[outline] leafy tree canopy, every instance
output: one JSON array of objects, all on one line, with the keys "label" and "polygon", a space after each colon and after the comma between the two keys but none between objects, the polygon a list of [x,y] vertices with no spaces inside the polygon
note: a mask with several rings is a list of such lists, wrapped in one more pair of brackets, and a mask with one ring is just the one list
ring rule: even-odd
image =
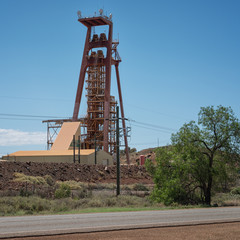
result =
[{"label": "leafy tree canopy", "polygon": [[215,109],[212,105],[208,107],[202,107],[198,116],[198,123],[192,121],[183,125],[177,133],[172,135],[172,144],[171,148],[167,148],[159,149],[157,153],[157,164],[154,173],[155,188],[152,195],[155,200],[170,204],[174,202],[183,203],[196,203],[201,201],[207,205],[211,205],[211,198],[213,189],[220,190],[226,190],[228,186],[236,177],[236,166],[238,166],[240,157],[240,124],[230,107],[219,106]]}]

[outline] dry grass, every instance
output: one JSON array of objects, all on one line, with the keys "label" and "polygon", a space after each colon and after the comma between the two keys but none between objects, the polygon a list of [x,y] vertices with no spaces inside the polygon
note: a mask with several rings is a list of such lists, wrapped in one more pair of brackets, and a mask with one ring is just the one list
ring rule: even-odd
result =
[{"label": "dry grass", "polygon": [[15,179],[12,181],[21,182],[26,182],[32,184],[43,185],[47,185],[47,184],[46,180],[42,177],[38,176],[34,177],[35,176],[29,176],[22,173],[14,173],[14,175]]},{"label": "dry grass", "polygon": [[65,212],[79,211],[80,210],[95,208],[115,208],[130,207],[134,208],[138,207],[142,208],[154,206],[147,198],[142,198],[134,196],[123,196],[115,197],[117,196],[98,195],[100,196],[94,196],[81,199],[64,198],[62,199],[43,199],[39,197],[35,196],[23,197],[18,196],[16,197],[4,197],[0,198],[0,216],[15,215],[43,214],[55,214]]},{"label": "dry grass", "polygon": [[215,205],[220,207],[223,206],[240,206],[240,196],[239,194],[223,193],[219,193],[215,195],[212,200],[212,205]]}]

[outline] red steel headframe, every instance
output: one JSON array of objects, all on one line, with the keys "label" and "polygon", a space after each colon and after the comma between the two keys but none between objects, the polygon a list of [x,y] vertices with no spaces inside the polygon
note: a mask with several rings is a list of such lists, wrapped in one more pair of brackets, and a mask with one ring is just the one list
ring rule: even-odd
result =
[{"label": "red steel headframe", "polygon": [[[88,57],[90,50],[94,48],[100,48],[104,47],[108,50],[106,56],[104,59],[104,64],[106,67],[106,81],[105,86],[104,107],[104,111],[103,142],[104,140],[103,147],[104,151],[108,152],[109,147],[108,146],[109,119],[110,109],[110,100],[111,78],[111,66],[115,65],[116,72],[119,96],[121,111],[121,115],[123,119],[123,129],[127,162],[129,165],[129,159],[127,137],[127,133],[125,123],[123,105],[119,76],[118,65],[121,60],[117,61],[112,59],[112,45],[113,23],[105,17],[101,16],[89,18],[81,18],[77,20],[87,27],[87,31],[84,50],[83,53],[81,68],[80,72],[78,85],[73,115],[72,121],[77,121],[78,117],[81,100],[85,78],[86,71],[88,67],[92,64],[90,59]],[[91,35],[91,31],[92,27],[97,26],[101,26],[104,25],[109,25],[108,37],[106,41],[100,41],[96,42],[90,41]]]}]

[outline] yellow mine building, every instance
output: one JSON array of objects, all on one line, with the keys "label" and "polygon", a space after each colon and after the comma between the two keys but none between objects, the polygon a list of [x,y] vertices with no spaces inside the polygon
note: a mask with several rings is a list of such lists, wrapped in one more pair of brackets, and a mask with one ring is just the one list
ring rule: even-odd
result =
[{"label": "yellow mine building", "polygon": [[80,135],[80,122],[64,122],[59,133],[54,142],[50,150],[34,151],[18,151],[8,155],[3,156],[3,160],[13,161],[28,162],[63,162],[74,163],[74,155],[75,157],[75,162],[79,162],[80,159],[80,164],[87,164],[91,165],[95,164],[102,165],[113,165],[113,157],[108,153],[102,150],[97,151],[95,156],[95,149],[80,149],[75,149],[75,154],[73,148],[73,135],[77,141]]}]

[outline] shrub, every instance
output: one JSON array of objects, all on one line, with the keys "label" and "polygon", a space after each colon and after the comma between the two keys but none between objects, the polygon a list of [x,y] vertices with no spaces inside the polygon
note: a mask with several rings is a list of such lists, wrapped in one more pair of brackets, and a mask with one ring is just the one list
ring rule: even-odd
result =
[{"label": "shrub", "polygon": [[57,199],[70,197],[71,193],[71,191],[70,186],[64,183],[60,184],[60,185],[58,189],[56,189],[55,194],[55,198],[57,198]]},{"label": "shrub", "polygon": [[14,181],[19,182],[26,182],[32,184],[42,185],[46,185],[47,184],[44,178],[39,176],[36,177],[32,176],[24,175],[26,174],[16,172],[15,174],[14,172],[14,177],[15,177]]},{"label": "shrub", "polygon": [[[79,209],[86,208],[86,207],[88,203],[89,199],[85,198],[84,199],[80,199],[74,200],[72,202],[71,209]],[[68,200],[73,200],[70,198],[68,198]]]},{"label": "shrub", "polygon": [[91,198],[88,204],[88,207],[102,207],[103,205],[103,204],[102,200],[97,198],[93,198],[92,200]]},{"label": "shrub", "polygon": [[136,148],[132,148],[128,151],[131,153],[133,153],[137,152],[137,149]]},{"label": "shrub", "polygon": [[50,210],[51,206],[51,201],[34,196],[28,197],[21,197],[17,196],[19,197],[4,197],[0,199],[0,215],[4,216],[7,215],[13,215],[21,213],[22,214],[32,214]]},{"label": "shrub", "polygon": [[145,167],[148,173],[153,177],[155,173],[156,169],[154,165],[154,164],[151,159],[146,159],[145,163]]},{"label": "shrub", "polygon": [[139,197],[132,196],[120,195],[119,197],[118,195],[117,202],[117,206],[121,207],[132,206],[136,207],[137,206],[141,205],[140,202],[141,201]]},{"label": "shrub", "polygon": [[97,185],[97,190],[101,190],[105,189],[114,190],[116,189],[116,184],[112,183],[100,183],[98,184]]},{"label": "shrub", "polygon": [[230,193],[233,195],[240,195],[240,187],[236,187],[232,189]]},{"label": "shrub", "polygon": [[133,190],[138,191],[149,191],[149,190],[145,185],[140,183],[136,183],[135,185],[134,183]]},{"label": "shrub", "polygon": [[69,200],[73,200],[70,198],[66,199],[68,198],[65,199],[59,199],[55,200],[53,205],[52,207],[52,211],[55,212],[62,212],[67,211],[71,209],[72,201]]},{"label": "shrub", "polygon": [[116,197],[109,197],[105,199],[105,204],[107,207],[111,207],[116,206],[117,202],[117,201]]},{"label": "shrub", "polygon": [[55,185],[55,181],[53,179],[50,175],[45,175],[44,178],[46,182],[49,186],[54,186]]},{"label": "shrub", "polygon": [[0,199],[1,197],[12,196],[13,197],[14,196],[18,196],[19,195],[19,191],[18,190],[14,190],[8,189],[10,190],[0,191]]},{"label": "shrub", "polygon": [[81,188],[83,189],[78,190],[76,193],[77,198],[81,199],[85,198],[93,196],[92,195],[92,191],[89,191],[85,188]]},{"label": "shrub", "polygon": [[44,187],[40,189],[36,189],[38,190],[35,192],[36,195],[42,198],[52,198],[54,196],[55,190],[53,187],[47,186],[49,187]]},{"label": "shrub", "polygon": [[97,189],[97,184],[95,183],[89,183],[88,185],[88,189],[92,190]]},{"label": "shrub", "polygon": [[214,197],[213,195],[213,199],[212,201],[213,205],[216,205],[220,207],[225,206],[240,206],[240,196],[239,194],[225,193],[217,193]]},{"label": "shrub", "polygon": [[121,188],[122,190],[131,191],[132,189],[130,185],[122,185]]},{"label": "shrub", "polygon": [[71,180],[67,181],[61,182],[69,186],[71,190],[80,190],[84,188],[85,188],[86,183],[85,185],[84,183]]},{"label": "shrub", "polygon": [[32,195],[32,192],[31,192],[26,189],[22,188],[20,191],[20,196],[23,197],[28,197]]}]

